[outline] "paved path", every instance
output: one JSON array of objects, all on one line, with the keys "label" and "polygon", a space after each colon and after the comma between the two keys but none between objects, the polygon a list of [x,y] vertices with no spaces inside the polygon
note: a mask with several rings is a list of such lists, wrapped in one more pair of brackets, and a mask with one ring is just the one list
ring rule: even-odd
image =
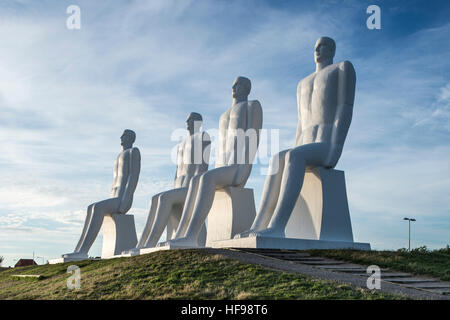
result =
[{"label": "paved path", "polygon": [[[272,269],[293,272],[297,272],[321,279],[331,280],[348,283],[355,286],[367,288],[367,278],[371,275],[366,273],[366,267],[361,265],[348,263],[331,259],[312,256],[304,252],[293,250],[267,249],[216,249],[206,248],[205,250],[213,254],[219,254],[248,263],[257,264]],[[415,299],[427,299],[450,300],[450,282],[446,282],[428,277],[416,276],[406,273],[398,272],[387,269],[381,269],[381,291],[388,293],[402,295]]]}]

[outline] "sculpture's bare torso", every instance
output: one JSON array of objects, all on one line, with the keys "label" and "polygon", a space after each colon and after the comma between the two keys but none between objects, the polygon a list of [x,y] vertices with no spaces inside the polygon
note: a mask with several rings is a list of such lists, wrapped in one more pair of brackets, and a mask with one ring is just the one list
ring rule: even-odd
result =
[{"label": "sculpture's bare torso", "polygon": [[317,73],[313,73],[300,81],[297,88],[298,106],[298,114],[301,127],[301,133],[297,137],[295,146],[298,146],[310,143],[331,143],[332,134],[336,112],[337,102],[337,97],[336,92],[338,77],[338,66],[334,64],[326,67]]},{"label": "sculpture's bare torso", "polygon": [[255,101],[243,101],[234,105],[221,115],[219,121],[219,154],[221,156],[215,167],[219,167],[236,164],[237,149],[238,147],[235,142],[236,130],[247,130],[247,115],[248,109]]},{"label": "sculpture's bare torso", "polygon": [[[179,143],[177,155],[177,166],[176,177],[174,183],[174,188],[183,188],[188,187],[190,181],[194,175],[206,171],[208,166],[207,163],[205,168],[204,150],[202,147],[204,141],[209,141],[209,136],[205,137],[204,138],[205,132],[198,132],[189,136],[188,136]],[[201,168],[197,168],[197,166],[201,166]]]},{"label": "sculpture's bare torso", "polygon": [[[127,179],[128,179],[130,162],[130,154],[132,149],[128,149],[121,152],[117,157],[114,163],[113,176],[113,183],[111,192],[110,197],[112,198],[117,197],[121,197],[123,194]],[[135,149],[137,148],[132,148]]]}]

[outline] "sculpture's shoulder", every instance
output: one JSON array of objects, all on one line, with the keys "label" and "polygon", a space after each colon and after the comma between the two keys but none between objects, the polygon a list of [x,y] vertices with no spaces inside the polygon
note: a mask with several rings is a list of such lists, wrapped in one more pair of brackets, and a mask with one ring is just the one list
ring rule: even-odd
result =
[{"label": "sculpture's shoulder", "polygon": [[134,161],[140,161],[141,155],[140,156],[140,151],[137,147],[133,147],[127,150],[129,154]]},{"label": "sculpture's shoulder", "polygon": [[231,108],[228,108],[226,111],[221,114],[220,119],[220,120],[224,120],[229,118],[231,110]]},{"label": "sculpture's shoulder", "polygon": [[263,114],[262,107],[259,101],[257,100],[250,100],[252,101],[248,101],[248,111],[247,109],[248,119],[253,123],[249,126],[251,127],[258,130],[262,128]]},{"label": "sculpture's shoulder", "polygon": [[135,155],[140,155],[140,151],[137,147],[133,147],[129,149],[128,149],[130,154]]},{"label": "sculpture's shoulder", "polygon": [[257,100],[251,100],[249,101],[248,102],[248,111],[254,113],[252,112],[262,113],[262,107],[259,101]]},{"label": "sculpture's shoulder", "polygon": [[346,60],[341,62],[340,62],[336,64],[339,69],[344,72],[349,74],[350,75],[355,75],[356,73],[353,65],[350,61]]},{"label": "sculpture's shoulder", "polygon": [[299,90],[302,86],[303,83],[307,82],[311,82],[313,81],[316,74],[314,71],[313,73],[312,73],[305,77],[300,80],[297,86],[297,90]]}]

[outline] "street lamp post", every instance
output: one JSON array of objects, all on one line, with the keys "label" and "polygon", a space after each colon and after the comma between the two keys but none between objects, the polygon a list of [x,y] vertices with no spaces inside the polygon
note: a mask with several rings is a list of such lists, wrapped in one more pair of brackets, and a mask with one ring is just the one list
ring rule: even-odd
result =
[{"label": "street lamp post", "polygon": [[416,219],[412,218],[405,217],[403,220],[407,220],[408,221],[409,229],[408,245],[408,249],[409,253],[411,251],[410,247],[411,231],[411,221],[416,221]]}]

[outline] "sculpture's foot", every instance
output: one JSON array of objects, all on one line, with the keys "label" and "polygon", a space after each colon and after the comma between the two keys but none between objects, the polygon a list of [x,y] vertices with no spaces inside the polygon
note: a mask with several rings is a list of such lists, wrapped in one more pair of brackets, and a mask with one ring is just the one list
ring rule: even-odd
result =
[{"label": "sculpture's foot", "polygon": [[172,248],[184,248],[189,247],[189,248],[193,247],[194,248],[199,247],[197,240],[193,240],[189,238],[179,238],[181,239],[176,239],[168,241],[167,242],[168,245]]},{"label": "sculpture's foot", "polygon": [[169,241],[163,241],[165,242],[160,242],[155,246],[158,247],[164,247],[169,245]]},{"label": "sculpture's foot", "polygon": [[234,238],[235,239],[245,238],[250,236],[251,235],[255,232],[255,231],[251,229],[246,231],[235,235]]},{"label": "sculpture's foot", "polygon": [[285,233],[282,231],[278,230],[274,228],[269,228],[259,231],[253,231],[249,233],[248,237],[258,237],[256,236],[263,237],[268,237],[281,238],[285,238]]},{"label": "sculpture's foot", "polygon": [[127,250],[122,252],[123,255],[129,254],[130,255],[139,255],[140,252],[141,251],[139,250],[143,248],[132,248],[134,249]]},{"label": "sculpture's foot", "polygon": [[77,259],[82,260],[87,259],[89,258],[87,254],[78,252],[75,252],[71,253],[63,254],[62,257],[68,259]]}]

